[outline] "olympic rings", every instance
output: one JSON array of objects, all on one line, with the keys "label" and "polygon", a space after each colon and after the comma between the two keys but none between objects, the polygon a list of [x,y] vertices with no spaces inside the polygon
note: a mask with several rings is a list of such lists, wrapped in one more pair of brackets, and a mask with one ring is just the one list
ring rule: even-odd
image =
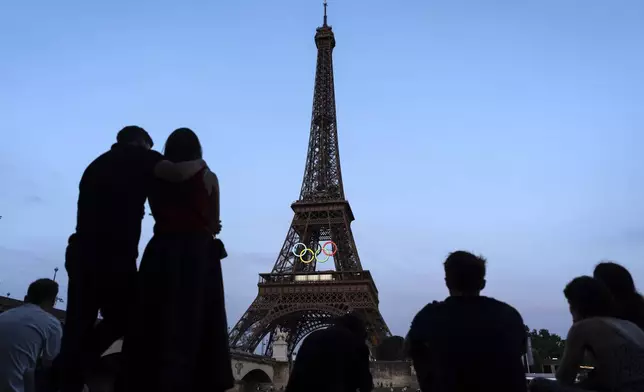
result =
[{"label": "olympic rings", "polygon": [[[296,243],[292,249],[292,253],[297,257],[299,257],[302,263],[307,264],[311,263],[314,259],[320,263],[324,263],[328,261],[330,257],[334,256],[337,252],[338,248],[336,244],[332,241],[327,241],[321,247],[318,242],[316,252],[306,246],[306,244],[302,243]],[[323,260],[319,259],[320,252],[322,253],[327,257]],[[296,252],[296,247],[297,249],[300,245],[302,250],[300,252]],[[327,251],[327,245],[331,245],[331,251]],[[308,253],[310,253],[310,257],[303,257]]]}]

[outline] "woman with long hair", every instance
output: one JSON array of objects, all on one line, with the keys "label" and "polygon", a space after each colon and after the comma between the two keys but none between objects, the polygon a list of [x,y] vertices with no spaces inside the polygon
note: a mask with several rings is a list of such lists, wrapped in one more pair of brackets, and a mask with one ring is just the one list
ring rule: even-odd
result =
[{"label": "woman with long hair", "polygon": [[[564,392],[583,391],[639,392],[644,390],[644,332],[632,322],[615,317],[616,311],[610,291],[599,281],[587,275],[573,279],[564,290],[564,294],[568,301],[573,322],[566,339],[564,354],[556,374],[556,381],[538,378],[533,380],[530,385],[531,392]],[[576,383],[578,374],[586,353],[590,354],[595,368],[586,380]]]},{"label": "woman with long hair", "polygon": [[[126,369],[125,383],[127,391],[184,392],[196,390],[221,392],[234,386],[228,342],[222,271],[220,262],[226,255],[222,242],[215,237],[221,229],[219,214],[219,189],[217,176],[206,168],[184,183],[170,183],[159,180],[153,184],[149,202],[155,220],[154,235],[146,247],[139,270],[139,286],[138,301],[131,328],[124,341]],[[165,158],[173,162],[182,162],[202,158],[202,149],[198,137],[189,128],[179,128],[169,136],[165,146]]]},{"label": "woman with long hair", "polygon": [[637,292],[634,281],[630,273],[625,267],[613,262],[602,262],[597,265],[594,270],[594,278],[599,280],[607,286],[613,296],[616,304],[618,317],[630,321],[634,323],[644,330],[644,298]]}]

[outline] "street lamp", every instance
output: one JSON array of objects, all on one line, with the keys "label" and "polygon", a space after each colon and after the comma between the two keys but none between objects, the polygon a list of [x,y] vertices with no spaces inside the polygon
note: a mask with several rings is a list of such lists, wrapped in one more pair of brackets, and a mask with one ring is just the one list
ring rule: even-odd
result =
[{"label": "street lamp", "polygon": [[[54,271],[53,281],[56,281],[57,271],[58,273],[59,268],[55,266]],[[62,303],[64,302],[62,298],[58,297],[56,297],[56,302]]]}]

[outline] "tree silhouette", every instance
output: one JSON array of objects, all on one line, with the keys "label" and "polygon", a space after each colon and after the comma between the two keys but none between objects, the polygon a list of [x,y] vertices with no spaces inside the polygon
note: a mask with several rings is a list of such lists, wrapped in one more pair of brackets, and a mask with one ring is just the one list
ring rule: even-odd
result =
[{"label": "tree silhouette", "polygon": [[551,333],[546,329],[542,329],[538,330],[534,329],[531,332],[529,328],[526,324],[525,329],[528,336],[531,340],[532,352],[535,364],[537,368],[541,368],[545,361],[559,359],[562,357],[565,345],[565,340],[560,337],[559,335]]}]

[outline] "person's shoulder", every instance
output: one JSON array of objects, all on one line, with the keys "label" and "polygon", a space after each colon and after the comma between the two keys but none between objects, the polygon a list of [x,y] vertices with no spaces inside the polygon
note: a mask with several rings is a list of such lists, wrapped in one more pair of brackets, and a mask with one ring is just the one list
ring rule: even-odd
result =
[{"label": "person's shoulder", "polygon": [[[310,335],[312,341],[325,342],[322,344],[330,344],[344,347],[351,350],[357,344],[364,342],[360,339],[348,329],[340,326],[331,326],[331,327],[321,330],[315,332]],[[318,335],[313,336],[316,333]]]},{"label": "person's shoulder", "polygon": [[311,350],[313,350],[321,344],[320,342],[322,342],[326,340],[335,341],[333,332],[328,330],[333,328],[329,328],[315,331],[310,334],[304,339],[300,348],[298,352],[300,354],[305,354]]},{"label": "person's shoulder", "polygon": [[166,160],[162,154],[154,150],[135,146],[130,148],[126,157],[121,161],[128,167],[133,168],[137,173],[142,174],[147,177],[153,173],[158,164]]},{"label": "person's shoulder", "polygon": [[161,160],[165,159],[164,155],[157,151],[152,149],[143,149],[145,154],[147,157],[156,159]]},{"label": "person's shoulder", "polygon": [[203,169],[203,179],[205,184],[210,186],[213,187],[217,186],[218,182],[218,178],[216,174],[207,167]]},{"label": "person's shoulder", "polygon": [[49,326],[60,325],[60,321],[50,314],[38,306],[30,304],[23,304],[23,305],[13,308],[0,314],[0,318],[8,321],[13,320],[28,320],[32,325],[35,324],[41,327],[48,328]]},{"label": "person's shoulder", "polygon": [[116,168],[127,167],[131,168],[131,165],[139,165],[135,162],[157,162],[163,160],[164,156],[157,151],[137,146],[120,146],[116,144],[112,146],[112,148],[95,158],[87,167],[82,177],[93,176],[97,176],[101,177],[105,171],[112,171]]},{"label": "person's shoulder", "polygon": [[488,307],[490,311],[504,316],[506,320],[513,320],[522,324],[523,324],[523,319],[519,311],[513,306],[505,302],[489,297],[482,297],[486,307]]},{"label": "person's shoulder", "polygon": [[350,337],[351,333],[348,329],[335,325],[325,329],[319,330],[311,334],[310,336],[323,337],[331,337],[336,338],[345,337]]},{"label": "person's shoulder", "polygon": [[62,338],[63,331],[63,327],[61,321],[56,318],[53,315],[51,320],[50,318],[49,329],[49,331],[51,335],[59,339]]},{"label": "person's shoulder", "polygon": [[[121,160],[130,161],[134,160],[157,161],[164,160],[164,155],[155,150],[142,147],[143,146],[134,146],[128,145],[122,146],[114,145],[111,150],[102,155],[103,159],[111,161],[123,161]],[[97,160],[101,158],[100,156]]]},{"label": "person's shoulder", "polygon": [[60,320],[56,318],[53,314],[38,306],[30,306],[29,311],[37,318],[37,322],[46,328],[51,329],[61,329],[62,327]]},{"label": "person's shoulder", "polygon": [[131,164],[135,162],[142,162],[144,167],[148,168],[149,164],[153,166],[165,159],[164,155],[157,151],[150,149],[143,148],[143,147],[134,146],[128,148],[124,159]]},{"label": "person's shoulder", "polygon": [[46,315],[46,319],[49,325],[54,328],[59,329],[63,328],[62,327],[62,324],[60,320],[52,314],[48,312],[45,311]]},{"label": "person's shoulder", "polygon": [[22,307],[16,307],[11,309],[10,309],[0,313],[0,321],[6,321],[12,318],[21,311],[20,308]]},{"label": "person's shoulder", "polygon": [[62,335],[62,325],[60,321],[54,316],[48,312],[42,309],[41,317],[39,317],[38,323],[47,336],[51,338],[60,338]]},{"label": "person's shoulder", "polygon": [[602,332],[606,332],[605,329],[608,325],[606,321],[596,317],[584,319],[575,322],[572,324],[567,333],[566,340],[570,342],[589,336],[597,335],[597,330],[599,329],[604,331]]},{"label": "person's shoulder", "polygon": [[574,322],[569,331],[577,332],[582,331],[582,332],[591,329],[595,329],[599,328],[604,329],[609,328],[613,328],[616,326],[626,326],[632,324],[631,322],[620,318],[610,317],[590,317]]},{"label": "person's shoulder", "polygon": [[447,306],[446,302],[442,301],[437,301],[435,300],[425,305],[418,313],[419,314],[431,314],[442,310]]},{"label": "person's shoulder", "polygon": [[490,297],[481,296],[481,300],[485,303],[485,306],[489,306],[489,307],[498,309],[502,311],[506,311],[506,312],[519,314],[518,310],[513,306],[503,301]]},{"label": "person's shoulder", "polygon": [[334,334],[334,330],[333,326],[328,328],[319,330],[313,332],[306,337],[305,341],[312,342],[321,339],[325,338],[327,336],[332,335]]},{"label": "person's shoulder", "polygon": [[90,164],[90,166],[94,164],[99,163],[102,161],[107,160],[112,158],[116,155],[115,150],[111,149],[104,152],[94,159]]},{"label": "person's shoulder", "polygon": [[432,301],[424,306],[415,316],[412,321],[412,328],[413,328],[419,325],[423,325],[431,321],[437,313],[442,311],[446,308],[446,303],[441,301]]},{"label": "person's shoulder", "polygon": [[90,162],[90,163],[86,168],[83,174],[83,178],[84,177],[91,175],[98,169],[111,162],[115,159],[115,154],[113,148],[103,153]]}]

